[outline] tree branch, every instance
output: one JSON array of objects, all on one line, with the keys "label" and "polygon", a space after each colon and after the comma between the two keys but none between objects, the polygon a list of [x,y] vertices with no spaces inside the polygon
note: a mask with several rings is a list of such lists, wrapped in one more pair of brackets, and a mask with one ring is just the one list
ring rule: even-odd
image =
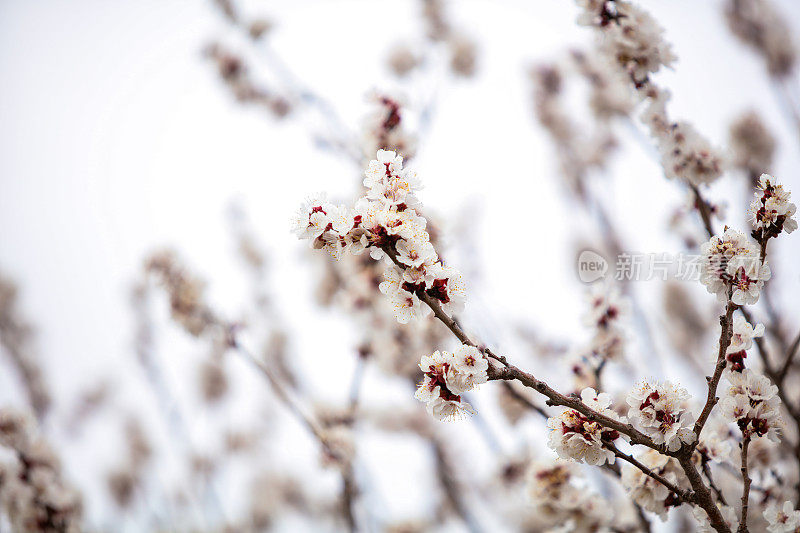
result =
[{"label": "tree branch", "polygon": [[668,488],[682,503],[694,503],[694,494],[689,490],[682,489],[651,469],[646,466],[632,456],[621,452],[612,442],[603,440],[603,445],[608,449],[613,452],[616,457],[627,462],[637,468],[649,477]]},{"label": "tree branch", "polygon": [[730,344],[732,336],[732,319],[733,313],[737,307],[731,300],[729,295],[725,313],[720,317],[721,331],[719,341],[719,348],[717,361],[714,373],[711,377],[707,377],[708,383],[708,393],[705,405],[694,427],[696,437],[691,449],[692,451],[699,441],[702,430],[711,412],[718,401],[716,394],[717,388],[726,364],[727,349]]},{"label": "tree branch", "polygon": [[709,203],[704,199],[697,186],[690,184],[688,184],[694,195],[695,201],[695,205],[699,212],[705,229],[709,237],[713,237],[714,233],[711,220],[711,208]]},{"label": "tree branch", "polygon": [[747,519],[749,503],[749,496],[751,481],[748,470],[748,449],[751,439],[749,430],[745,429],[743,441],[741,445],[741,471],[743,482],[743,488],[741,500],[741,517],[738,529],[738,533],[745,533],[749,531],[747,525]]},{"label": "tree branch", "polygon": [[714,501],[711,493],[704,483],[692,460],[691,454],[684,454],[677,458],[687,476],[695,494],[695,501],[697,505],[704,509],[708,516],[711,526],[717,531],[721,533],[731,533],[730,529],[726,523]]},{"label": "tree branch", "polygon": [[[419,298],[432,310],[434,314],[462,343],[481,349],[489,356],[504,365],[499,368],[490,364],[488,370],[489,380],[518,380],[524,385],[535,390],[548,398],[547,405],[562,406],[576,410],[589,419],[629,437],[631,444],[640,444],[678,459],[692,486],[695,496],[695,502],[705,510],[709,517],[712,527],[720,533],[731,533],[714,501],[710,491],[706,486],[694,465],[691,458],[696,441],[691,449],[682,448],[676,452],[669,452],[664,445],[657,445],[646,435],[631,425],[598,413],[586,405],[579,398],[566,396],[549,387],[546,383],[508,363],[505,357],[494,354],[490,349],[480,347],[466,335],[457,323],[441,309],[439,301],[422,292]],[[731,318],[736,306],[729,300],[726,313],[721,319],[723,330],[720,340],[720,350],[722,366],[718,363],[715,373],[716,378],[710,378],[713,388],[709,387],[709,400],[704,411],[705,415],[701,424],[694,426],[701,430],[716,401],[716,389],[725,361],[725,353],[731,337]],[[391,246],[385,245],[380,247],[401,271],[407,267],[398,260],[396,250]]]},{"label": "tree branch", "polygon": [[795,355],[798,351],[798,347],[800,347],[800,332],[799,332],[790,346],[788,350],[783,364],[778,374],[778,378],[782,383],[785,378],[792,363]]}]

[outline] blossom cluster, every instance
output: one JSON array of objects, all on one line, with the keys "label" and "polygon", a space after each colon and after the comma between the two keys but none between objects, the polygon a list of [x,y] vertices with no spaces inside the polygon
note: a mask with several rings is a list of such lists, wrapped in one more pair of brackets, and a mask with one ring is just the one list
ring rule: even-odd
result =
[{"label": "blossom cluster", "polygon": [[719,300],[725,302],[729,297],[733,303],[738,305],[751,304],[757,302],[765,281],[770,280],[771,272],[767,261],[761,259],[759,247],[740,232],[727,228],[722,236],[715,236],[701,246],[702,261],[701,266],[701,281],[710,293],[716,294]]},{"label": "blossom cluster", "polygon": [[731,372],[726,376],[731,385],[721,402],[721,410],[724,417],[737,423],[741,430],[751,436],[766,437],[777,442],[779,433],[783,424],[780,413],[780,401],[777,395],[778,389],[767,377],[759,374],[748,368],[740,372]]},{"label": "blossom cluster", "polygon": [[415,398],[426,403],[428,412],[435,418],[446,421],[459,419],[468,414],[474,414],[474,409],[460,396],[487,381],[488,359],[476,347],[464,344],[453,353],[445,351],[436,351],[431,355],[422,357],[418,365],[424,376],[416,391]]},{"label": "blossom cluster", "polygon": [[384,94],[372,94],[369,98],[374,107],[371,113],[365,117],[363,127],[363,144],[365,152],[370,155],[381,149],[388,149],[404,154],[406,159],[412,158],[416,151],[417,141],[416,136],[405,128],[404,113],[399,99]]},{"label": "blossom cluster", "polygon": [[669,43],[664,40],[663,35],[664,31],[650,14],[628,2],[601,0],[577,0],[578,4],[583,10],[577,22],[581,25],[600,28],[603,38],[600,46],[612,57],[616,58],[619,63],[630,76],[632,81],[638,86],[646,83],[650,74],[657,72],[663,66],[670,66],[676,58]]},{"label": "blossom cluster", "polygon": [[754,327],[741,315],[737,315],[734,319],[732,327],[732,334],[730,342],[726,351],[726,359],[729,363],[726,368],[733,372],[740,372],[745,368],[744,360],[747,356],[747,352],[752,346],[754,339],[763,336],[765,329],[763,324],[759,324]]},{"label": "blossom cluster", "polygon": [[722,155],[696,129],[691,123],[684,121],[673,121],[667,113],[666,105],[671,97],[670,92],[653,86],[647,89],[643,95],[651,101],[642,115],[642,119],[649,129],[651,134],[657,142],[661,157],[661,164],[668,179],[678,179],[694,186],[712,183],[721,176],[725,166]]},{"label": "blossom cluster", "polygon": [[537,528],[560,526],[560,530],[569,531],[605,531],[611,523],[613,515],[607,501],[598,494],[578,485],[579,477],[573,464],[560,461],[533,464],[528,473],[528,490],[537,520]]},{"label": "blossom cluster", "polygon": [[759,179],[754,197],[749,210],[755,229],[754,236],[761,239],[775,237],[783,231],[791,234],[798,226],[797,222],[793,217],[796,211],[796,205],[789,201],[791,193],[778,184],[773,177],[767,174],[762,174]]},{"label": "blossom cluster", "polygon": [[[632,500],[646,510],[657,514],[662,520],[666,518],[669,509],[680,504],[680,500],[667,487],[646,474],[641,470],[630,465],[625,465],[622,470],[621,480],[624,487]],[[651,471],[659,475],[675,485],[679,486],[684,479],[683,472],[675,459],[661,454],[654,449],[647,449],[635,458]]]},{"label": "blossom cluster", "polygon": [[657,444],[664,444],[669,451],[676,451],[684,444],[689,444],[693,442],[696,436],[693,430],[694,418],[688,407],[690,396],[686,390],[678,387],[667,381],[660,383],[654,383],[648,380],[643,380],[627,395],[627,402],[629,406],[628,419],[641,431],[650,437]]},{"label": "blossom cluster", "polygon": [[[733,507],[717,502],[716,505],[720,512],[725,523],[731,531],[737,531],[739,523],[738,515]],[[713,533],[715,530],[711,524],[706,511],[700,507],[693,507],[692,514],[697,521],[697,533]]]},{"label": "blossom cluster", "polygon": [[0,506],[7,517],[12,531],[61,531],[69,533],[81,531],[82,514],[83,510],[80,494],[65,483],[62,473],[60,461],[48,444],[37,432],[32,420],[23,413],[4,407],[0,412],[0,446],[11,449],[17,459],[0,465]]},{"label": "blossom cluster", "polygon": [[619,361],[623,356],[625,345],[625,334],[623,323],[628,313],[629,303],[621,294],[616,286],[610,283],[593,285],[587,295],[588,309],[583,318],[584,324],[591,329],[592,336],[590,341],[573,352],[570,357],[570,363],[577,390],[582,390],[587,387],[599,387],[600,374],[605,364],[610,361]]},{"label": "blossom cluster", "polygon": [[308,199],[292,220],[293,230],[299,238],[309,240],[314,248],[327,250],[337,260],[345,250],[358,255],[367,250],[372,258],[378,260],[388,256],[403,270],[390,266],[385,272],[385,280],[379,288],[391,301],[397,320],[405,324],[413,318],[426,315],[429,308],[422,302],[427,300],[439,305],[447,313],[457,313],[462,309],[465,297],[465,285],[459,271],[442,264],[426,230],[427,221],[413,208],[419,205],[417,194],[420,184],[415,172],[403,168],[403,158],[392,151],[378,150],[376,159],[369,162],[363,183],[368,190],[352,209],[332,204],[319,197]]},{"label": "blossom cluster", "polygon": [[[607,463],[613,463],[615,459],[615,454],[604,445],[604,441],[610,442],[620,438],[619,432],[607,428],[577,411],[572,409],[567,409],[558,415],[547,420],[547,425],[550,430],[548,445],[562,458],[599,466]],[[606,393],[597,393],[593,388],[585,388],[580,395],[583,403],[595,411],[610,418],[619,419],[616,413],[610,408],[612,401],[610,396]]]},{"label": "blossom cluster", "polygon": [[764,512],[764,517],[767,521],[769,525],[766,530],[770,533],[792,533],[800,529],[800,511],[795,510],[794,506],[791,501],[787,501],[780,507],[775,503],[770,504]]},{"label": "blossom cluster", "polygon": [[613,285],[597,285],[588,295],[590,307],[584,317],[584,324],[592,328],[594,335],[592,342],[593,349],[602,355],[602,359],[613,360],[618,359],[622,354],[624,342],[624,333],[622,323],[623,318],[628,314],[629,304],[622,296],[618,288]]},{"label": "blossom cluster", "polygon": [[676,59],[669,44],[663,37],[664,30],[647,12],[624,0],[576,0],[582,11],[578,20],[579,24],[593,27],[600,37],[600,50],[615,61],[618,67],[628,74],[631,82],[641,98],[650,102],[642,118],[658,144],[663,168],[668,178],[677,178],[695,186],[713,182],[721,175],[724,165],[722,156],[689,122],[671,120],[665,109],[671,95],[651,82],[650,75],[656,73],[663,67],[670,67]]}]

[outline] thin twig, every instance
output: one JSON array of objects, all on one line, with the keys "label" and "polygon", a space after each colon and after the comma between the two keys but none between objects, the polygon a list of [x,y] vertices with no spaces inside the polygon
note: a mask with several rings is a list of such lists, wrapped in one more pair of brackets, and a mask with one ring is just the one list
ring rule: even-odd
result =
[{"label": "thin twig", "polygon": [[751,439],[749,431],[746,429],[744,432],[744,438],[741,447],[741,471],[743,482],[743,487],[741,501],[741,517],[738,529],[738,533],[745,533],[749,531],[747,525],[747,519],[749,503],[749,496],[751,481],[748,470],[748,449]]},{"label": "thin twig", "polygon": [[611,441],[603,441],[603,445],[608,449],[613,452],[616,457],[625,461],[637,468],[649,477],[668,488],[680,501],[690,503],[694,502],[694,494],[689,490],[685,490],[680,488],[633,457],[620,451]]},{"label": "thin twig", "polygon": [[694,432],[696,437],[691,449],[694,449],[699,441],[702,430],[711,412],[718,401],[716,394],[717,388],[727,361],[726,360],[727,350],[732,338],[732,316],[737,307],[731,300],[729,294],[725,314],[720,317],[721,331],[719,341],[719,350],[714,373],[711,377],[707,377],[708,383],[708,393],[705,405],[694,427]]},{"label": "thin twig", "polygon": [[[499,369],[489,365],[489,380],[519,380],[523,385],[536,390],[548,398],[548,405],[568,407],[574,409],[600,424],[615,430],[629,437],[634,444],[641,444],[662,452],[666,451],[664,446],[656,445],[651,438],[640,432],[630,425],[604,415],[590,408],[577,398],[566,396],[549,387],[546,383],[508,363],[505,357],[496,355],[489,349],[484,347],[483,351],[490,357],[505,365]],[[477,343],[473,342],[453,319],[443,311],[438,301],[423,292],[417,296],[433,311],[434,316],[438,319],[464,344],[475,347],[479,347]],[[406,266],[399,262],[396,251],[387,246],[382,248],[398,267],[402,269]]]},{"label": "thin twig", "polygon": [[702,466],[703,472],[708,480],[710,486],[717,498],[723,505],[727,505],[727,503],[723,493],[716,484],[713,478],[708,458],[704,457],[701,464]]},{"label": "thin twig", "polygon": [[782,383],[786,376],[800,345],[800,331],[794,339],[788,350],[783,364],[778,374],[778,378],[780,381]]},{"label": "thin twig", "polygon": [[702,221],[707,234],[708,234],[709,238],[715,236],[711,220],[711,208],[709,203],[704,199],[697,186],[690,184],[689,186],[694,195],[696,208],[697,208],[701,216]]},{"label": "thin twig", "polygon": [[694,491],[696,504],[702,508],[707,514],[711,525],[716,531],[724,533],[731,533],[730,528],[725,521],[719,509],[715,503],[712,494],[703,481],[693,462],[692,456],[688,454],[684,454],[678,457],[678,461],[686,474]]}]

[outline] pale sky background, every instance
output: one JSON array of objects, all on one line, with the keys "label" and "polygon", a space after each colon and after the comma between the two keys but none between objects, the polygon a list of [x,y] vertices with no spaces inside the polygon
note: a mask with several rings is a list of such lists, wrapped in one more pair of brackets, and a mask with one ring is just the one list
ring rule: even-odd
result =
[{"label": "pale sky background", "polygon": [[[38,328],[37,344],[58,403],[64,408],[98,378],[118,384],[118,405],[135,407],[144,393],[131,350],[133,332],[127,293],[149,251],[166,245],[174,247],[209,283],[210,298],[218,307],[235,315],[247,286],[234,256],[225,213],[232,200],[243,205],[271,258],[274,289],[309,384],[333,402],[347,395],[354,334],[347,319],[313,309],[313,273],[302,247],[288,231],[288,218],[306,194],[321,190],[349,199],[361,171],[343,158],[315,149],[310,133],[316,126],[302,115],[279,122],[260,110],[236,104],[200,52],[210,40],[237,41],[209,3],[201,0],[116,1],[0,0],[0,269],[20,283],[22,309]],[[527,67],[589,41],[590,31],[576,26],[577,7],[567,0],[452,1],[448,4],[453,24],[475,38],[479,47],[478,77],[471,80],[440,79],[436,119],[413,164],[425,183],[423,203],[446,224],[479,214],[471,245],[478,253],[480,276],[475,278],[466,318],[486,342],[511,344],[509,324],[526,321],[555,338],[568,340],[580,334],[583,288],[576,280],[573,255],[586,221],[563,196],[552,148],[533,116]],[[247,1],[245,13],[272,18],[277,25],[268,42],[299,78],[332,101],[347,124],[355,130],[369,108],[364,96],[372,89],[392,90],[398,87],[382,63],[392,44],[418,36],[418,4],[410,1]],[[748,108],[758,109],[780,140],[774,174],[800,197],[800,141],[780,111],[759,58],[728,35],[718,1],[640,2],[660,20],[679,60],[674,69],[657,76],[673,92],[672,115],[691,121],[718,146],[726,143],[729,121]],[[625,155],[616,158],[604,194],[634,252],[678,252],[681,244],[665,232],[668,214],[684,198],[626,130],[620,129]],[[796,233],[777,246],[773,269],[782,284],[782,305],[800,317],[800,246]],[[163,343],[170,380],[188,405],[194,383],[181,370],[198,357],[198,347],[174,334]],[[77,478],[114,464],[114,446],[85,441],[71,447],[75,460],[67,466]],[[728,224],[743,228],[744,193],[740,176],[727,175],[719,188],[731,188]],[[6,361],[0,358],[0,404],[22,402]],[[800,4],[793,0],[775,2],[800,36]],[[92,503],[87,510],[95,525],[108,524],[108,508]],[[659,287],[643,283],[642,301],[651,302]],[[191,420],[191,431],[204,438],[206,419]],[[711,310],[715,300],[697,285],[697,298]],[[314,448],[298,433],[299,450]],[[659,368],[642,359],[640,367]]]}]

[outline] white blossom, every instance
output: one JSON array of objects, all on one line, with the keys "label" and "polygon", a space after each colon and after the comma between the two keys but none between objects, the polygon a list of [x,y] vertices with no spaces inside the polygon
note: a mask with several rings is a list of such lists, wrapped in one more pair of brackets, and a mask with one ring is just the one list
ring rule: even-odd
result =
[{"label": "white blossom", "polygon": [[445,312],[449,314],[453,314],[461,312],[464,308],[466,297],[466,284],[461,273],[454,268],[437,263],[431,266],[432,277],[432,281],[427,284],[428,288],[426,292],[438,301]]},{"label": "white blossom", "polygon": [[[528,476],[528,493],[534,509],[536,531],[549,527],[546,531],[587,532],[606,531],[613,518],[613,514],[606,501],[598,494],[579,485],[580,475],[574,465],[560,460],[532,464]],[[551,529],[555,526],[561,526],[557,529]]]},{"label": "white blossom", "polygon": [[[571,459],[593,465],[601,465],[607,463],[613,463],[615,459],[614,453],[603,446],[603,440],[613,441],[620,437],[618,432],[604,427],[596,421],[590,420],[578,411],[567,409],[559,415],[548,419],[547,425],[550,430],[548,444],[562,459]],[[593,388],[587,388],[582,391],[581,396],[583,403],[598,412],[611,418],[618,419],[616,413],[610,409],[611,399],[607,393],[597,394]]]},{"label": "white blossom", "polygon": [[752,304],[758,301],[760,291],[766,281],[770,278],[771,272],[766,260],[762,263],[758,246],[751,242],[741,233],[728,228],[721,237],[715,236],[701,246],[702,259],[701,268],[701,280],[709,292],[717,295],[719,300],[723,302],[727,300],[729,291],[731,292],[731,300],[738,305]]},{"label": "white blossom", "polygon": [[446,379],[449,389],[459,394],[473,389],[488,380],[487,372],[489,363],[485,355],[473,346],[463,344],[456,349],[453,355],[453,359],[451,371],[447,374]]},{"label": "white blossom", "polygon": [[403,159],[393,151],[383,150],[377,150],[377,160],[370,161],[363,183],[369,190],[366,197],[372,200],[376,200],[391,205],[398,205],[402,204],[409,207],[413,207],[419,203],[415,193],[422,186],[414,170],[403,169]]},{"label": "white blossom", "polygon": [[398,254],[398,260],[409,267],[414,269],[418,269],[423,266],[429,266],[438,260],[438,256],[432,244],[427,240],[416,238],[403,240],[397,243],[396,247]]},{"label": "white blossom", "polygon": [[689,394],[686,390],[674,385],[668,381],[661,383],[654,383],[644,380],[631,390],[627,397],[627,402],[629,406],[628,417],[633,424],[644,433],[653,439],[656,444],[665,444],[670,451],[676,451],[684,444],[688,444],[694,441],[695,435],[693,429],[694,417],[688,409]]},{"label": "white blossom", "polygon": [[[695,505],[692,509],[692,514],[697,521],[697,526],[696,533],[714,533],[716,530],[711,526],[707,512],[701,507]],[[731,531],[737,531],[739,522],[738,516],[734,508],[717,502],[716,504],[722,516],[724,521]]]},{"label": "white blossom", "polygon": [[733,320],[731,341],[726,351],[726,358],[729,364],[726,368],[731,371],[740,372],[744,369],[744,360],[747,355],[747,351],[753,346],[753,339],[763,336],[765,329],[763,324],[759,324],[754,328],[742,315],[737,315]]},{"label": "white blossom", "polygon": [[719,463],[728,463],[733,465],[733,459],[732,455],[733,449],[731,442],[731,431],[728,422],[718,416],[710,418],[705,426],[696,449],[706,459]]},{"label": "white blossom", "polygon": [[426,316],[430,311],[428,307],[422,303],[416,294],[408,291],[403,288],[404,281],[401,274],[394,267],[388,267],[384,272],[385,281],[379,283],[379,290],[388,297],[391,307],[398,322],[405,324],[418,317]]},{"label": "white blossom", "polygon": [[797,531],[800,526],[800,511],[795,510],[794,506],[791,501],[786,501],[780,509],[777,504],[773,502],[768,506],[764,512],[764,517],[768,523],[767,531],[770,533],[792,533]]},{"label": "white blossom", "polygon": [[436,351],[431,355],[422,357],[419,366],[425,376],[419,385],[414,398],[426,403],[428,411],[431,415],[440,420],[452,420],[459,419],[468,414],[474,414],[474,409],[461,398],[462,394],[487,381],[488,362],[483,354],[476,348],[467,345],[463,345],[454,353],[443,351]]},{"label": "white blossom", "polygon": [[761,231],[765,237],[775,237],[782,231],[792,233],[798,226],[797,221],[793,218],[796,212],[796,205],[788,200],[792,194],[776,182],[775,178],[767,174],[761,174],[749,211],[753,224],[757,231]]},{"label": "white blossom", "polygon": [[757,324],[754,328],[742,315],[738,315],[734,318],[733,325],[733,331],[730,343],[726,353],[733,353],[744,350],[749,350],[753,344],[753,339],[763,336],[765,329],[764,324]]},{"label": "white blossom", "polygon": [[[626,463],[622,469],[621,482],[631,498],[645,510],[658,514],[661,519],[665,520],[669,509],[680,504],[680,500],[665,486],[651,477],[643,473],[640,469]],[[684,479],[683,473],[677,461],[652,449],[648,449],[636,456],[636,459],[649,469],[676,485],[681,485],[679,480]]]},{"label": "white blossom", "polygon": [[657,136],[661,157],[661,162],[667,178],[679,179],[695,186],[711,183],[721,176],[724,167],[722,156],[716,152],[707,139],[700,134],[690,123],[682,121],[671,125],[664,135]]},{"label": "white blossom", "polygon": [[398,321],[404,323],[429,313],[429,305],[439,305],[444,312],[452,315],[463,310],[466,294],[466,287],[462,276],[456,269],[442,264],[426,230],[427,221],[411,207],[418,203],[415,193],[420,187],[415,173],[402,167],[403,159],[393,151],[378,150],[376,158],[369,163],[365,172],[364,185],[369,188],[367,194],[356,202],[353,209],[336,206],[316,197],[307,201],[292,219],[292,229],[299,238],[310,240],[313,247],[325,249],[337,260],[346,249],[357,256],[368,250],[374,260],[386,259],[387,252],[400,271],[391,266],[385,273],[386,280],[380,284],[380,289],[387,297]]},{"label": "white blossom", "polygon": [[603,50],[611,57],[615,58],[622,69],[628,73],[635,84],[640,85],[646,82],[649,75],[656,72],[663,66],[670,66],[676,59],[669,44],[663,38],[664,29],[648,13],[626,1],[609,2],[605,0],[577,0],[577,3],[583,10],[578,20],[579,24],[594,27],[598,30]]},{"label": "white blossom", "polygon": [[731,385],[721,402],[720,411],[728,421],[736,422],[743,431],[748,431],[751,435],[761,437],[766,436],[772,440],[777,441],[782,424],[780,413],[780,401],[777,395],[778,389],[768,378],[755,372],[748,368],[740,372],[732,372],[726,375]]}]

